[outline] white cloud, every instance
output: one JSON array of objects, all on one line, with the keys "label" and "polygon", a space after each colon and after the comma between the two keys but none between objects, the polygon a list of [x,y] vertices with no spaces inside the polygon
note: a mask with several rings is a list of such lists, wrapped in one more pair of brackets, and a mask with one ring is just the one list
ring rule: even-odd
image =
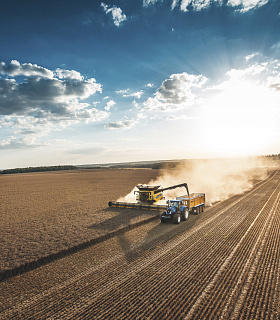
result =
[{"label": "white cloud", "polygon": [[123,98],[124,97],[131,97],[135,98],[140,99],[144,92],[142,91],[144,90],[141,90],[137,92],[133,92],[128,88],[129,89],[120,90],[116,91],[117,94],[121,94]]},{"label": "white cloud", "polygon": [[27,63],[21,64],[16,60],[12,60],[10,64],[6,65],[5,61],[0,63],[0,73],[2,74],[6,74],[10,76],[26,76],[28,77],[33,76],[37,76],[47,78],[53,78],[53,72],[45,68],[39,66],[35,64]]},{"label": "white cloud", "polygon": [[143,103],[144,107],[144,110],[155,111],[170,111],[187,107],[192,105],[198,102],[196,90],[201,88],[207,80],[205,76],[199,75],[194,75],[183,72],[185,73],[171,75],[169,79],[164,80],[160,88],[156,92],[154,97],[150,97]]},{"label": "white cloud", "polygon": [[122,22],[126,20],[127,20],[127,18],[126,16],[119,7],[113,6],[114,7],[109,7],[109,6],[102,2],[101,1],[101,6],[102,6],[106,14],[110,14],[111,12],[114,23],[118,28]]},{"label": "white cloud", "polygon": [[166,120],[173,120],[171,121],[177,120],[181,120],[190,119],[192,118],[185,116],[187,115],[169,115],[170,116],[166,117]]},{"label": "white cloud", "polygon": [[106,111],[108,111],[117,103],[113,100],[109,100],[106,105],[105,108]]},{"label": "white cloud", "polygon": [[248,55],[245,57],[246,61],[248,61],[252,59],[257,56],[257,53],[252,53],[254,54]]},{"label": "white cloud", "polygon": [[140,104],[136,102],[136,101],[135,99],[132,103],[135,109],[140,109]]},{"label": "white cloud", "polygon": [[75,79],[81,81],[85,80],[84,79],[84,77],[78,72],[74,70],[68,70],[57,68],[55,74],[59,79]]},{"label": "white cloud", "polygon": [[146,7],[150,5],[151,4],[155,4],[155,3],[163,0],[143,0],[143,6]]},{"label": "white cloud", "polygon": [[279,70],[276,74],[267,78],[267,83],[268,87],[274,90],[279,91],[280,91],[280,72]]},{"label": "white cloud", "polygon": [[34,139],[30,139],[30,137],[18,138],[14,136],[11,136],[6,139],[1,141],[0,142],[0,150],[16,149],[35,148],[40,146],[43,144],[39,144],[34,141]]},{"label": "white cloud", "polygon": [[270,1],[268,0],[228,0],[227,6],[238,7],[240,7],[240,9],[237,9],[237,11],[244,12],[258,8],[268,3]]},{"label": "white cloud", "polygon": [[148,82],[147,87],[151,88],[155,85],[153,83],[149,83]]},{"label": "white cloud", "polygon": [[140,91],[131,93],[129,94],[123,95],[123,97],[132,97],[140,99],[143,93],[143,92],[141,89]]},{"label": "white cloud", "polygon": [[[220,6],[224,5],[224,1],[222,0],[173,0],[171,6],[171,10],[173,10],[177,7],[181,7],[180,8],[181,11],[186,12],[190,10],[188,9],[191,9],[195,11],[200,11],[208,8],[213,4]],[[262,6],[269,2],[269,0],[228,0],[227,5],[227,6],[238,7],[237,11],[244,12],[246,12],[250,10],[253,10]],[[160,0],[143,0],[143,6],[147,7],[154,4]]]},{"label": "white cloud", "polygon": [[115,91],[115,93],[120,94],[125,94],[129,92],[129,89],[125,89],[121,90]]},{"label": "white cloud", "polygon": [[[265,61],[261,55],[258,55],[259,60],[257,63],[254,59],[254,64],[250,57],[250,59],[246,59],[248,64],[247,68],[241,69],[232,69],[226,72],[227,79],[218,85],[207,88],[213,90],[221,90],[221,91],[230,89],[233,86],[237,86],[243,83],[254,86],[265,86],[268,88],[277,90],[280,84],[280,65],[279,60],[269,60]],[[258,54],[253,55],[252,53],[251,57],[257,57]]]},{"label": "white cloud", "polygon": [[146,114],[142,112],[141,112],[137,114],[137,118],[140,119],[146,119],[147,118],[147,114]]},{"label": "white cloud", "polygon": [[[73,124],[94,122],[107,119],[110,114],[106,111],[98,110],[95,106],[97,102],[91,104],[82,101],[92,96],[97,92],[102,92],[102,86],[94,78],[86,79],[78,72],[71,70],[56,69],[55,72],[50,71],[36,65],[26,64],[21,64],[13,62],[12,65],[1,64],[0,74],[9,74],[9,76],[25,75],[27,77],[23,80],[9,79],[0,79],[0,126],[4,127],[13,132],[13,135],[19,136],[9,142],[2,143],[2,148],[15,147],[21,144],[27,146],[26,141],[21,136],[37,139],[47,134],[51,131],[60,129]],[[114,102],[110,102],[108,106],[112,106]]]},{"label": "white cloud", "polygon": [[126,120],[122,121],[121,119],[121,121],[106,123],[104,127],[111,130],[118,129],[129,129],[133,127],[136,123],[136,121],[134,120]]}]

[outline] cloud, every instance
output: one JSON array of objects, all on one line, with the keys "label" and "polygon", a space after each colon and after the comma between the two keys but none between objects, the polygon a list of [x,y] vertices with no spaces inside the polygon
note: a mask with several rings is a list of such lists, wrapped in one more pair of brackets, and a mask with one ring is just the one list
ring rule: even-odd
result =
[{"label": "cloud", "polygon": [[209,87],[208,90],[221,90],[219,91],[227,90],[234,86],[238,86],[243,83],[246,83],[247,86],[260,86],[276,90],[279,90],[280,82],[280,63],[278,59],[272,60],[268,60],[260,54],[253,54],[245,57],[248,66],[243,69],[232,69],[225,73],[227,78],[222,82],[220,84]]},{"label": "cloud", "polygon": [[127,20],[127,18],[126,16],[119,7],[113,6],[114,7],[109,7],[109,6],[102,2],[101,1],[101,6],[102,6],[106,14],[109,14],[109,12],[112,16],[114,24],[118,27],[119,27],[122,22],[126,20]]},{"label": "cloud", "polygon": [[106,111],[108,111],[117,103],[113,100],[109,100],[106,105],[105,108]]},{"label": "cloud", "polygon": [[[84,99],[91,97],[98,92],[102,92],[102,86],[94,78],[86,79],[78,72],[74,70],[57,69],[53,72],[39,66],[30,64],[22,64],[12,61],[10,65],[1,64],[2,68],[0,74],[8,74],[10,77],[20,75],[25,75],[25,79],[12,78],[0,79],[0,126],[7,128],[13,132],[13,135],[26,136],[32,137],[37,139],[53,130],[58,130],[67,126],[81,122],[86,123],[104,120],[109,116],[109,112],[100,110],[94,107],[98,103],[93,103],[83,102]],[[9,142],[2,143],[2,149],[16,147],[20,145],[29,146],[19,136]]]},{"label": "cloud", "polygon": [[121,121],[106,123],[104,127],[111,130],[118,129],[129,129],[133,127],[136,123],[136,121],[134,120],[123,120],[125,121]]},{"label": "cloud", "polygon": [[268,0],[228,0],[228,1],[227,5],[230,6],[234,7],[238,7],[241,9],[237,9],[237,11],[242,12],[246,12],[250,10],[253,10],[262,6],[268,3],[270,1]]},{"label": "cloud", "polygon": [[166,117],[166,120],[172,120],[170,121],[180,120],[185,119],[183,120],[187,119],[191,119],[192,118],[185,116],[187,115],[168,115],[170,116]]},{"label": "cloud", "polygon": [[140,99],[144,92],[142,91],[144,90],[136,91],[138,92],[133,92],[129,89],[125,89],[123,90],[119,90],[114,93],[121,94],[123,98],[124,97],[131,97]]},{"label": "cloud", "polygon": [[268,86],[272,89],[278,91],[280,91],[280,73],[278,73],[278,74],[274,76],[268,77],[267,82]]},{"label": "cloud", "polygon": [[[179,7],[181,11],[186,12],[187,12],[191,9],[194,11],[200,11],[209,8],[213,3],[217,6],[223,6],[225,1],[221,0],[173,0],[171,6],[171,10],[173,10],[177,7]],[[268,0],[228,0],[227,4],[225,5],[233,7],[238,7],[237,11],[242,12],[246,12],[250,10],[253,10],[262,6],[268,3],[270,1]],[[161,0],[143,0],[143,7],[147,7],[156,3],[156,2],[163,1]]]},{"label": "cloud", "polygon": [[148,7],[150,4],[154,4],[159,1],[163,1],[161,0],[143,0],[143,5],[144,7]]},{"label": "cloud", "polygon": [[12,136],[4,140],[0,141],[0,150],[20,149],[32,148],[36,148],[42,145],[43,144],[38,144],[34,142],[34,139],[26,138],[19,138]]},{"label": "cloud", "polygon": [[[200,11],[207,8],[212,4],[221,5],[223,4],[223,0],[173,0],[171,5],[171,9],[173,10],[178,6],[179,6],[181,11],[185,12],[189,11],[189,8],[191,8],[195,11]],[[148,6],[154,4],[160,0],[143,0],[143,6],[147,7]]]},{"label": "cloud", "polygon": [[[40,77],[38,71],[35,77],[31,72],[25,73],[30,75],[19,83],[14,79],[0,79],[0,115],[29,115],[33,114],[39,116],[42,112],[51,114],[67,116],[69,117],[74,116],[82,109],[89,107],[89,104],[79,102],[93,95],[97,92],[102,92],[102,86],[93,78],[85,80],[79,73],[74,71],[57,69],[56,73],[52,73],[53,76],[56,75],[60,78],[52,77],[44,77],[42,72]],[[15,73],[13,67],[10,75],[14,74],[18,75],[20,71]],[[45,69],[40,67],[36,66],[38,70]],[[0,73],[6,73],[7,70],[2,70]],[[21,66],[17,65],[19,70],[22,70]],[[11,69],[9,64],[6,69]]]},{"label": "cloud", "polygon": [[207,78],[202,75],[194,75],[183,72],[183,73],[171,75],[169,79],[164,80],[162,84],[155,94],[155,97],[151,97],[146,100],[143,104],[145,110],[171,111],[177,109],[184,108],[190,106],[194,104],[198,101],[196,93],[195,94],[196,89],[200,88],[207,82]]},{"label": "cloud", "polygon": [[86,147],[82,148],[72,149],[65,151],[70,154],[87,155],[87,154],[91,155],[95,155],[103,153],[107,149],[104,147]]},{"label": "cloud", "polygon": [[84,77],[78,72],[74,70],[68,70],[57,68],[55,72],[55,75],[60,79],[75,79],[81,81],[85,80],[84,79]]},{"label": "cloud", "polygon": [[45,68],[39,66],[35,64],[27,63],[21,64],[16,60],[12,60],[10,64],[6,65],[5,61],[0,63],[0,73],[2,74],[6,74],[10,76],[28,76],[26,77],[32,76],[36,76],[48,78],[53,78],[53,72]]}]

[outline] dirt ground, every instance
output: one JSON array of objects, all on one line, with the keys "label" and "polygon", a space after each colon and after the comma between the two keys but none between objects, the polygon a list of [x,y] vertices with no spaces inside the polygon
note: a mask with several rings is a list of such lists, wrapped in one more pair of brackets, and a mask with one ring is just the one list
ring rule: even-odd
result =
[{"label": "dirt ground", "polygon": [[108,201],[114,201],[130,192],[134,186],[140,183],[147,183],[158,176],[159,171],[142,169],[136,170],[127,170],[115,169],[105,170],[82,170],[36,173],[1,175],[0,180],[0,271],[8,270],[39,258],[68,248],[118,229],[126,225],[134,223],[153,216],[156,212],[133,210],[128,210],[108,207]]}]

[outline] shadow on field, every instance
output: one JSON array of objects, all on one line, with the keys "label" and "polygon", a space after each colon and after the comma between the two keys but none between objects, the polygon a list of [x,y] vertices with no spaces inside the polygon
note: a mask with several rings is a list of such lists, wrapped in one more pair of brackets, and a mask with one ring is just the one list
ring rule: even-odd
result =
[{"label": "shadow on field", "polygon": [[[171,222],[167,223],[160,223],[160,212],[139,210],[135,210],[119,208],[107,208],[101,212],[107,211],[109,213],[117,213],[115,216],[111,217],[106,220],[96,224],[89,226],[89,228],[94,229],[101,230],[109,233],[118,230],[123,231],[117,233],[116,236],[124,254],[128,262],[132,262],[136,260],[145,253],[151,251],[159,245],[163,245],[177,236],[193,227],[199,219],[201,215],[196,215],[190,214],[188,221],[183,221],[178,225]],[[144,238],[139,245],[131,242],[126,232],[130,230],[153,221],[158,221],[158,224],[146,232]],[[137,223],[130,223],[134,218],[141,217]]]},{"label": "shadow on field", "polygon": [[101,210],[96,214],[100,213],[103,215],[107,213],[110,217],[107,219],[98,223],[95,223],[87,227],[90,229],[95,229],[104,231],[109,232],[115,231],[125,226],[132,226],[138,222],[143,222],[152,218],[158,217],[160,213],[146,210],[145,211],[136,209],[110,208],[105,209]]},{"label": "shadow on field", "polygon": [[187,221],[183,221],[179,224],[174,224],[171,222],[165,223],[161,223],[158,217],[158,224],[152,228],[148,231],[142,244],[135,248],[130,248],[125,233],[118,236],[118,238],[123,249],[127,260],[130,262],[132,262],[142,257],[144,253],[150,252],[159,246],[163,246],[183,233],[191,230],[193,226],[197,223],[200,218],[200,215],[194,215],[192,213]]}]

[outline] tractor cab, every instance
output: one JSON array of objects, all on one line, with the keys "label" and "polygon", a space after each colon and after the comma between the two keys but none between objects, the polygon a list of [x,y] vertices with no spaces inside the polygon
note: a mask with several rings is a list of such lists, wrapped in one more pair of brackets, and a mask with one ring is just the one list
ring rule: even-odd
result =
[{"label": "tractor cab", "polygon": [[178,200],[168,200],[167,203],[168,208],[173,207],[177,210],[181,207],[182,203],[182,201]]}]

